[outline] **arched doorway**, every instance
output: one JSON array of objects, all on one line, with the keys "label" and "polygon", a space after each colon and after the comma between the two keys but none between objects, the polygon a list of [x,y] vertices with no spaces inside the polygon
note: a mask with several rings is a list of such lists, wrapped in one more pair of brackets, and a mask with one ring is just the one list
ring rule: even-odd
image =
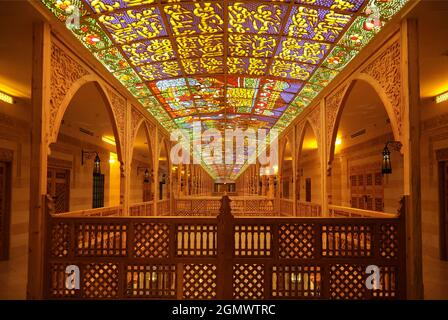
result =
[{"label": "arched doorway", "polygon": [[81,86],[68,104],[60,124],[56,142],[51,144],[47,170],[47,193],[53,197],[55,204],[55,212],[58,213],[102,207],[111,207],[120,205],[121,186],[120,181],[120,161],[121,157],[114,119],[109,103],[104,92],[99,84],[95,82],[89,82]]},{"label": "arched doorway", "polygon": [[134,142],[132,154],[130,188],[130,203],[133,204],[144,202],[152,201],[154,196],[154,189],[155,185],[154,180],[153,159],[149,133],[145,122],[142,122],[137,132]]},{"label": "arched doorway", "polygon": [[382,153],[387,142],[397,140],[394,135],[388,114],[380,97],[371,85],[363,80],[356,80],[348,91],[343,102],[334,131],[330,157],[331,175],[328,180],[328,186],[329,204],[368,210],[396,213],[399,206],[399,201],[403,194],[403,157],[399,151],[391,149],[391,161],[393,170],[391,174],[382,175]]},{"label": "arched doorway", "polygon": [[[321,204],[321,166],[317,139],[314,131],[308,121],[307,121],[304,126],[300,140],[300,145],[297,160],[297,199],[300,204],[306,202],[308,203]],[[299,204],[299,209],[301,208]]]}]

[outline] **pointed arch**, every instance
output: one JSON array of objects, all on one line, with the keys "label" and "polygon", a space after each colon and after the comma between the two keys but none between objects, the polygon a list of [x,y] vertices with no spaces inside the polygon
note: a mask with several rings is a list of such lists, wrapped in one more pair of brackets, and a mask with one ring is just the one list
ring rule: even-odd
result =
[{"label": "pointed arch", "polygon": [[135,133],[132,138],[132,140],[130,143],[130,160],[132,161],[134,153],[136,139],[141,128],[143,128],[148,146],[148,150],[150,154],[150,159],[152,167],[154,166],[153,151],[153,145],[151,137],[151,131],[147,121],[143,118],[138,122],[138,123],[135,129]]},{"label": "pointed arch", "polygon": [[343,92],[342,97],[337,107],[335,118],[333,124],[327,124],[327,125],[332,125],[331,133],[330,137],[328,154],[328,162],[329,164],[333,161],[334,157],[335,148],[335,144],[340,123],[347,101],[349,98],[357,81],[362,81],[368,84],[375,92],[381,101],[390,121],[391,126],[393,135],[396,142],[401,140],[398,122],[395,113],[394,108],[392,104],[388,98],[386,93],[378,82],[374,78],[369,75],[364,73],[361,73],[356,75]]},{"label": "pointed arch", "polygon": [[48,134],[47,147],[56,142],[62,121],[70,103],[75,96],[82,87],[89,83],[94,83],[99,93],[102,97],[106,108],[116,141],[117,156],[119,161],[123,162],[122,144],[121,143],[123,137],[121,137],[117,122],[117,119],[112,104],[111,100],[107,92],[107,88],[97,76],[91,75],[86,75],[74,82],[63,99],[54,118],[54,123],[49,126],[53,130]]},{"label": "pointed arch", "polygon": [[313,133],[313,134],[316,138],[317,142],[317,146],[318,150],[321,147],[319,142],[317,133],[315,128],[312,124],[310,120],[308,118],[304,120],[298,133],[298,148],[296,152],[297,158],[296,162],[299,163],[301,154],[304,140],[306,132],[307,124],[311,129]]}]

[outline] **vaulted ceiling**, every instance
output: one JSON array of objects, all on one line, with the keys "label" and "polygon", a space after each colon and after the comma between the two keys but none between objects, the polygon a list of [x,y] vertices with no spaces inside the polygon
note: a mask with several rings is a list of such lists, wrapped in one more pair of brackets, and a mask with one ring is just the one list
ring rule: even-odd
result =
[{"label": "vaulted ceiling", "polygon": [[[360,51],[408,0],[349,0],[215,1],[149,0],[41,0],[62,23],[78,9],[81,17],[79,26],[69,25],[72,32],[168,131],[191,128],[194,121],[201,121],[203,129],[215,128],[219,130],[241,128],[283,130]],[[206,164],[215,178],[235,178],[240,172],[243,165],[228,165]]]}]

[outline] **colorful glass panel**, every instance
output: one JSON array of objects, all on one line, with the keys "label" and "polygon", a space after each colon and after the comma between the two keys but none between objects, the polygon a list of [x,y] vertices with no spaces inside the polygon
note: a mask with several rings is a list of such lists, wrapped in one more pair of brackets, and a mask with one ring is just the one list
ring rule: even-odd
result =
[{"label": "colorful glass panel", "polygon": [[[394,15],[406,4],[409,0],[315,0],[239,1],[125,0],[40,0],[73,34],[139,101],[146,110],[169,131],[179,128],[190,129],[194,121],[202,120],[204,129],[249,128],[283,129],[312,102],[315,98],[375,36]],[[234,178],[244,166],[208,165],[206,169],[217,177],[230,174]],[[79,11],[79,25],[73,18]]]}]

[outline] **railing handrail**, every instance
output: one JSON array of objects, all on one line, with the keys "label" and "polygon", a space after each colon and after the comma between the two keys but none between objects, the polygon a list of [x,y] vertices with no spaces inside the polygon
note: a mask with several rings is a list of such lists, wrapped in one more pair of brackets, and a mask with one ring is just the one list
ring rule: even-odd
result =
[{"label": "railing handrail", "polygon": [[123,206],[119,205],[120,206],[104,207],[99,208],[85,209],[72,211],[61,213],[56,214],[52,214],[53,216],[58,217],[67,217],[74,216],[87,217],[95,213],[105,211],[109,211],[118,210],[118,212],[122,212]]},{"label": "railing handrail", "polygon": [[[361,216],[362,218],[375,217],[394,218],[398,217],[398,213],[388,213],[370,210],[348,207],[333,205],[328,205],[329,211],[333,209],[334,210],[343,211],[356,214]],[[356,216],[355,217],[352,218],[356,218]]]},{"label": "railing handrail", "polygon": [[297,203],[300,204],[312,206],[321,206],[321,204],[316,202],[306,201],[301,200],[297,200]]},{"label": "railing handrail", "polygon": [[136,203],[132,203],[128,206],[131,207],[141,206],[144,205],[152,204],[155,202],[152,200],[143,202]]}]

